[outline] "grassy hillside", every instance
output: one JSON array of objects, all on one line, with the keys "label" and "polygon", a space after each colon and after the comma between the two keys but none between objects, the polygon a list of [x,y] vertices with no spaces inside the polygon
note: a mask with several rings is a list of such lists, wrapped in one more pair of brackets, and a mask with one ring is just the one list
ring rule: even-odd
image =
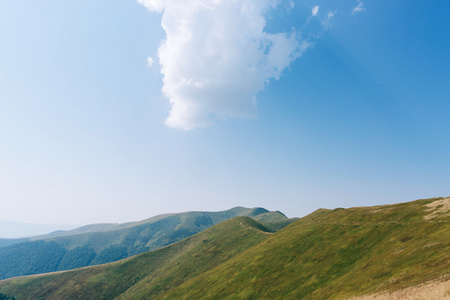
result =
[{"label": "grassy hillside", "polygon": [[[314,299],[343,298],[351,296],[377,292],[381,290],[395,290],[437,279],[450,273],[450,198],[444,199],[439,198],[386,206],[328,210],[321,209],[272,235],[269,239],[210,271],[166,293],[167,299],[195,299],[201,297],[212,299],[218,299],[231,295],[245,299],[274,299],[278,298],[297,299]],[[207,293],[202,287],[208,286]]]},{"label": "grassy hillside", "polygon": [[14,295],[18,299],[37,299],[44,296],[46,300],[57,299],[113,299],[119,296],[123,299],[138,298],[146,299],[153,298],[164,293],[168,290],[211,269],[265,239],[270,235],[266,232],[260,230],[265,226],[247,217],[238,217],[222,223],[184,240],[166,247],[118,262],[60,273],[9,279],[0,283],[2,293]]},{"label": "grassy hillside", "polygon": [[86,246],[92,248],[98,253],[113,245],[124,247],[130,255],[138,254],[143,252],[160,248],[190,236],[221,222],[237,216],[249,216],[256,220],[276,222],[282,221],[289,222],[288,218],[283,214],[277,211],[271,212],[263,208],[252,208],[236,207],[229,210],[217,212],[189,212],[174,214],[168,214],[156,216],[139,222],[135,222],[120,224],[99,224],[89,225],[66,232],[56,237],[50,236],[42,236],[32,239],[35,240],[53,241],[66,246],[69,250],[79,247]]},{"label": "grassy hillside", "polygon": [[21,243],[0,248],[0,279],[18,276],[73,269],[86,266],[112,262],[145,252],[163,247],[193,235],[216,224],[236,216],[250,216],[256,219],[262,219],[268,221],[278,221],[269,223],[273,231],[292,222],[280,212],[271,212],[262,208],[252,208],[236,207],[229,210],[217,212],[191,212],[160,215],[143,221],[120,224],[94,224],[63,232],[58,232],[47,235],[32,238],[32,242]]},{"label": "grassy hillside", "polygon": [[269,226],[249,218],[241,217],[226,221],[187,239],[167,247],[114,263],[56,274],[12,279],[0,282],[0,293],[15,295],[17,299],[33,299],[41,296],[47,299],[276,299],[339,299],[384,292],[393,292],[425,283],[450,279],[450,198],[436,198],[392,205],[329,210],[321,209],[271,234]]}]

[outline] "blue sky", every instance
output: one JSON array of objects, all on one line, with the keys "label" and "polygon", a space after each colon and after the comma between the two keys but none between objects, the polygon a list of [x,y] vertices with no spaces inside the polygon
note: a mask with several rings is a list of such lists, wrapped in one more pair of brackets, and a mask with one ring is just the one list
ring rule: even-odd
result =
[{"label": "blue sky", "polygon": [[[279,1],[277,8],[269,9],[272,0],[258,2],[260,7],[243,16],[233,16],[234,10],[256,2],[248,0],[235,1],[228,14],[214,6],[202,11],[198,7],[210,1],[193,1],[181,8],[173,5],[181,1],[142,1],[147,7],[135,1],[7,1],[0,2],[0,189],[1,221],[78,224],[140,220],[161,213],[194,210],[224,210],[238,205],[248,207],[261,206],[271,210],[281,210],[290,217],[303,216],[319,208],[362,206],[401,202],[450,194],[450,34],[448,1],[333,1]],[[170,29],[181,20],[186,21],[183,33]],[[207,30],[209,22],[215,22],[216,33]],[[265,47],[251,49],[256,41]],[[166,40],[166,50],[159,50]],[[149,67],[147,57],[154,59]]]}]

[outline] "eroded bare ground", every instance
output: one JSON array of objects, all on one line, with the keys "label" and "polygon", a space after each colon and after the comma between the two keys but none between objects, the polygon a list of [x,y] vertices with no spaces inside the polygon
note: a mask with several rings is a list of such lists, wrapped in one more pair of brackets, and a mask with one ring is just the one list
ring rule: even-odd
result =
[{"label": "eroded bare ground", "polygon": [[450,278],[448,278],[444,281],[438,281],[404,289],[398,291],[388,292],[351,298],[347,300],[442,300],[446,300],[450,299]]},{"label": "eroded bare ground", "polygon": [[433,202],[426,205],[429,214],[424,217],[425,220],[429,220],[437,217],[440,216],[440,217],[445,216],[450,216],[450,197],[439,200],[437,200]]}]

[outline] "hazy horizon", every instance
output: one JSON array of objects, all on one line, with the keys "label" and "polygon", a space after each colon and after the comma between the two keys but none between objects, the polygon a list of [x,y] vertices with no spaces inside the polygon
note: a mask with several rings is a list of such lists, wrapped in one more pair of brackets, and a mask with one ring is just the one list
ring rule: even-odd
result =
[{"label": "hazy horizon", "polygon": [[450,138],[450,77],[449,2],[441,0],[424,2],[351,0],[338,1],[249,0],[187,1],[176,0],[88,1],[65,2],[55,1],[7,0],[0,3],[0,189],[1,221],[59,224],[121,223],[142,220],[159,214],[188,211],[221,211],[237,206],[258,207],[281,211],[289,217],[302,217],[319,208],[327,208],[380,205],[450,195]]},{"label": "hazy horizon", "polygon": [[0,221],[0,239],[10,239],[27,238],[33,236],[41,235],[50,233],[55,231],[64,230],[68,230],[80,227],[80,225],[58,224],[53,224],[27,223],[8,221]]}]

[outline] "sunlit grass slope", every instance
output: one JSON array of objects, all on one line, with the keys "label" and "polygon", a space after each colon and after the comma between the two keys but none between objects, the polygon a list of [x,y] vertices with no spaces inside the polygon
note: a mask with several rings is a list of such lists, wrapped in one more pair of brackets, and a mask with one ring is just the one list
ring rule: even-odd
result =
[{"label": "sunlit grass slope", "polygon": [[262,224],[248,217],[238,217],[221,223],[198,234],[166,247],[113,263],[58,273],[10,279],[0,282],[0,289],[2,293],[14,295],[18,299],[36,299],[42,297],[48,300],[55,299],[113,299],[117,297],[124,299],[151,299],[166,292],[170,289],[213,268],[240,253],[244,250],[264,240],[270,235]]},{"label": "sunlit grass slope", "polygon": [[290,221],[285,215],[277,211],[272,212],[262,208],[255,208],[235,207],[228,210],[216,212],[209,212],[195,211],[172,214],[159,215],[142,221],[119,224],[96,224],[85,226],[69,231],[59,233],[58,236],[48,235],[33,238],[33,240],[43,240],[47,242],[53,241],[66,246],[69,250],[79,247],[86,246],[92,248],[98,253],[112,245],[115,245],[126,248],[127,252],[132,255],[160,248],[190,236],[221,222],[237,216],[249,216],[256,220],[277,222],[280,221]]},{"label": "sunlit grass slope", "polygon": [[283,227],[293,221],[288,219],[285,215],[277,211],[271,212],[263,208],[252,208],[236,207],[228,210],[216,212],[204,212],[198,211],[160,215],[142,221],[119,224],[96,224],[84,226],[76,229],[32,238],[31,242],[18,243],[0,248],[0,279],[4,279],[19,276],[74,269],[87,266],[101,264],[120,260],[135,255],[160,248],[176,242],[193,235],[214,225],[237,216],[247,216],[267,222],[268,226],[274,231]]},{"label": "sunlit grass slope", "polygon": [[450,271],[450,198],[436,198],[392,205],[329,210],[320,209],[274,233],[265,224],[246,217],[239,217],[219,224],[196,235],[164,248],[114,263],[56,274],[12,279],[0,282],[0,293],[13,295],[18,299],[35,299],[39,297],[50,299],[344,299],[350,297],[398,290],[449,277]]},{"label": "sunlit grass slope", "polygon": [[450,272],[450,199],[438,198],[385,206],[329,210],[321,209],[279,231],[263,242],[209,271],[170,291],[164,296],[168,299],[198,299],[202,298],[215,299],[312,299],[345,298],[351,296],[404,288],[440,278]]}]

